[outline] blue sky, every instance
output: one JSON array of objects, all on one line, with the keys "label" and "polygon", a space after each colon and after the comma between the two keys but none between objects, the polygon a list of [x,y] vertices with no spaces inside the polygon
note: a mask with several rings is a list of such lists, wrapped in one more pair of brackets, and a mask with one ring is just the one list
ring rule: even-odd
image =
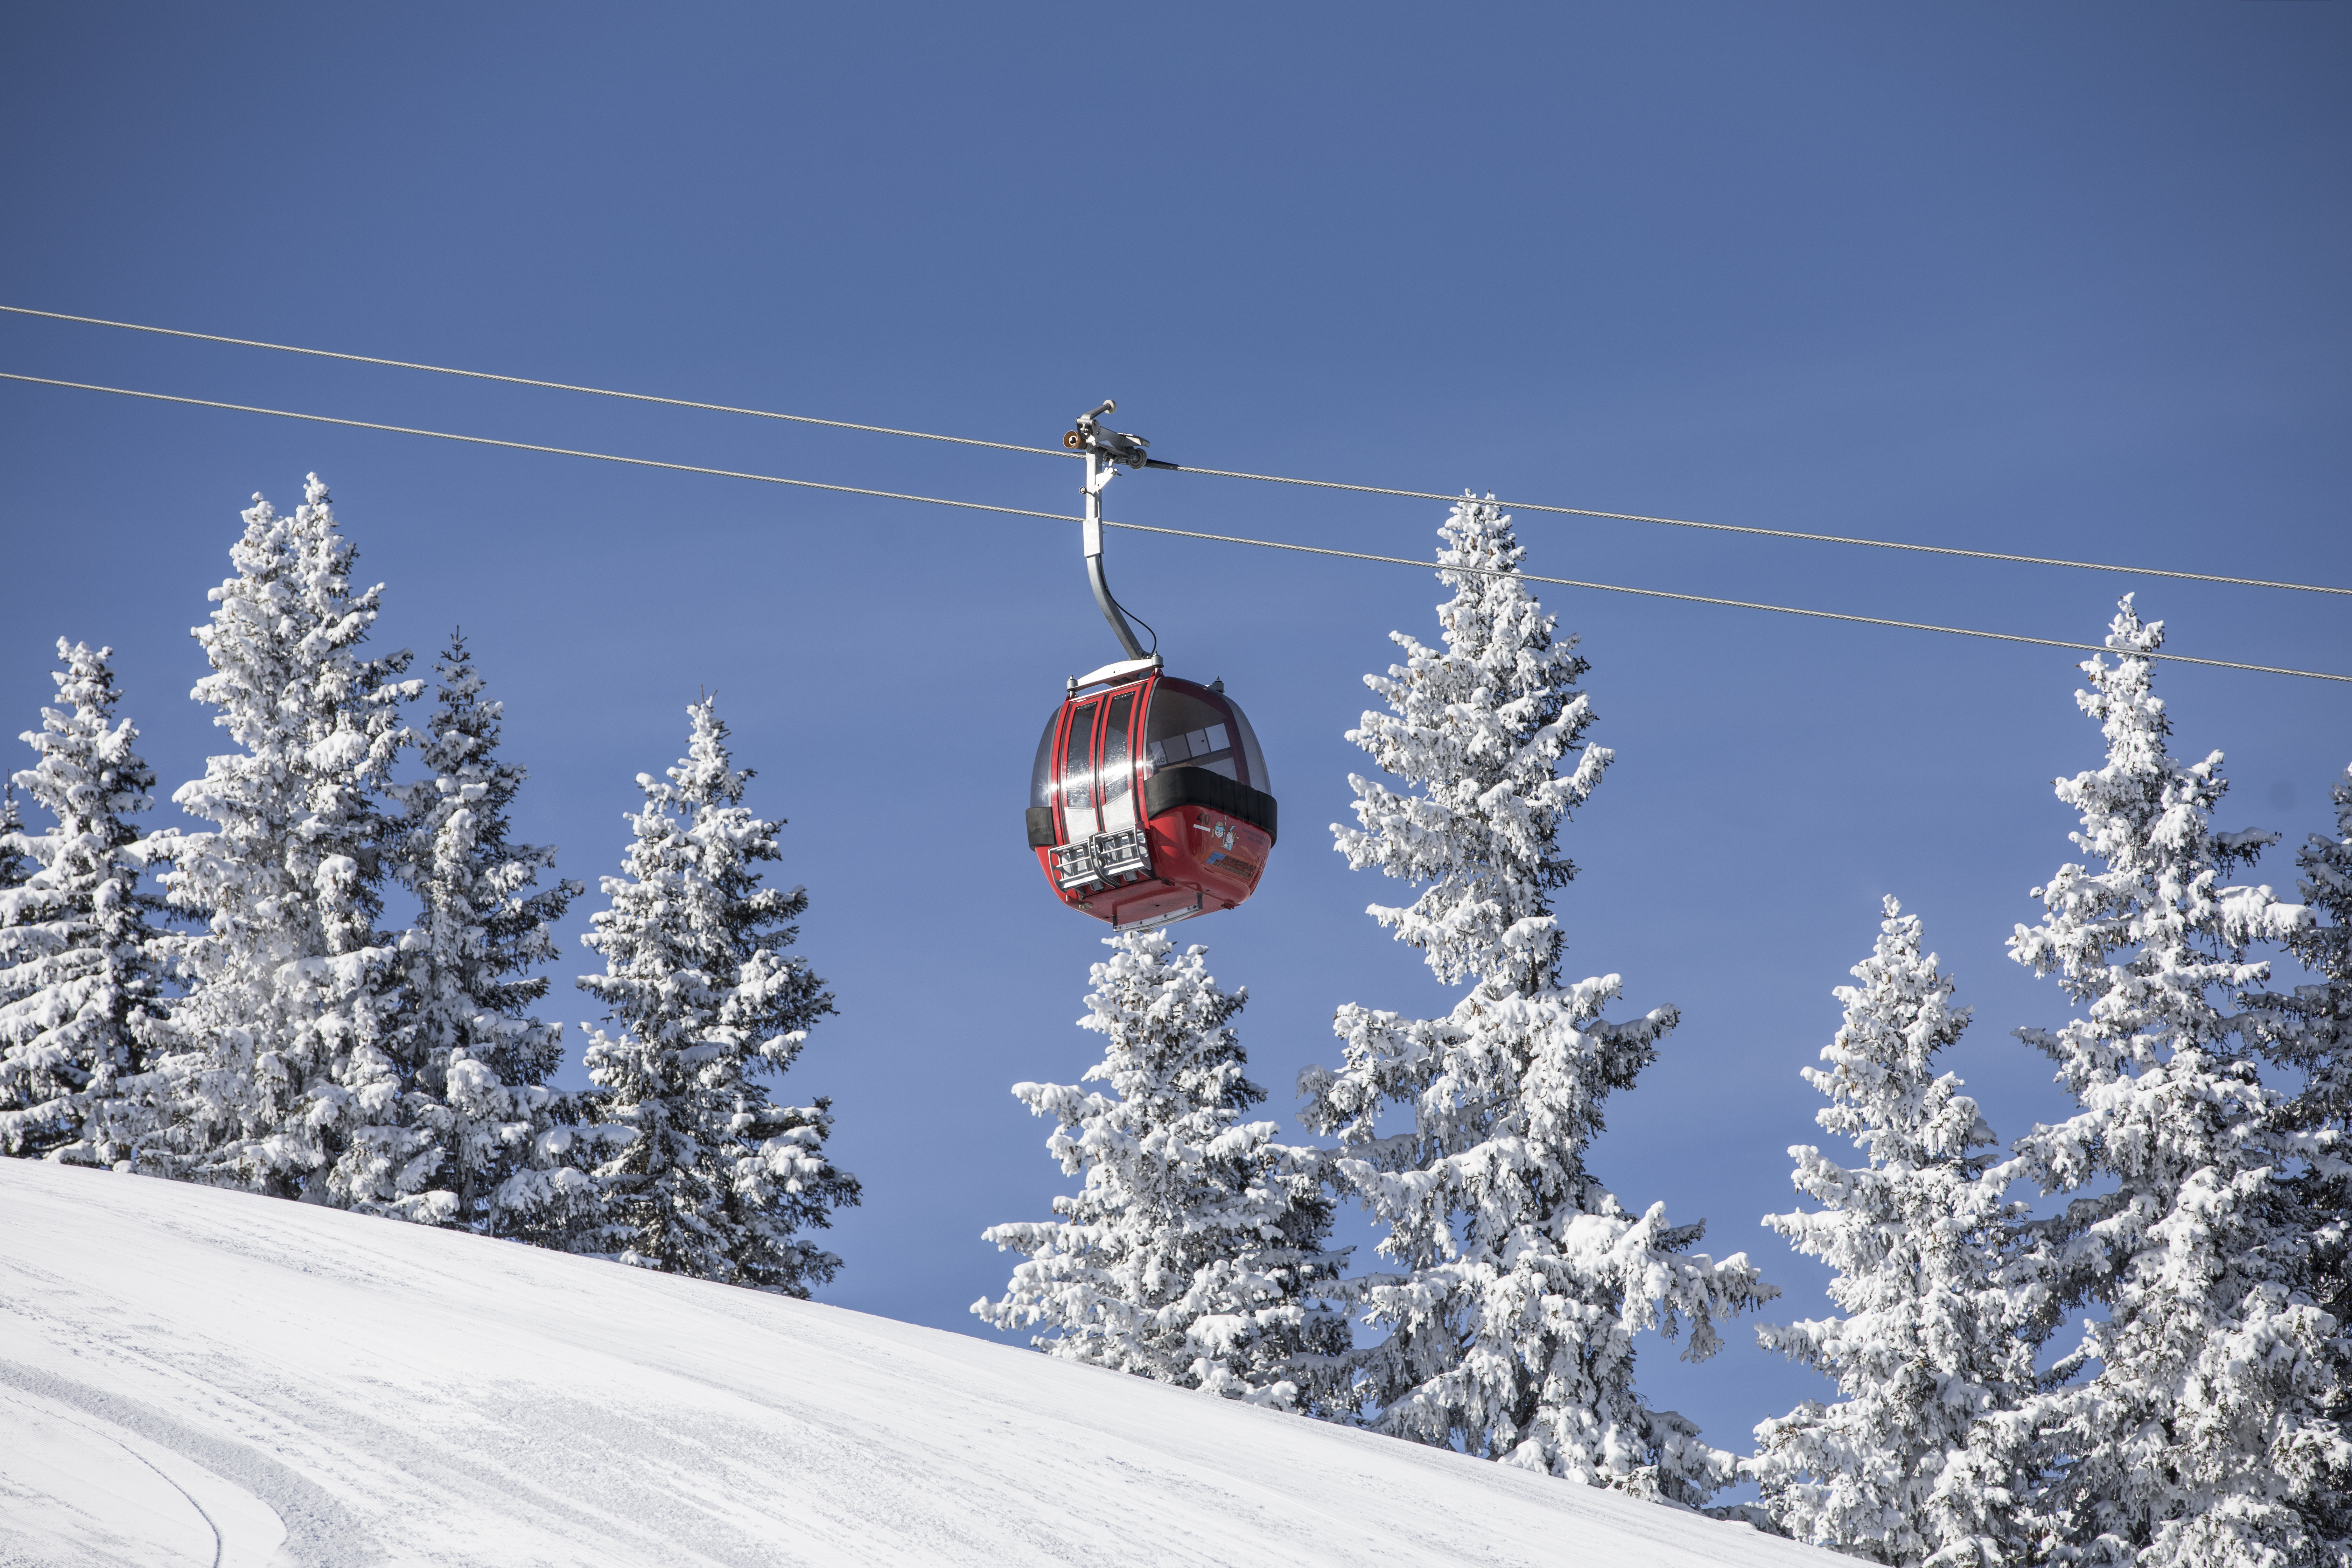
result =
[{"label": "blue sky", "polygon": [[[1045,446],[1101,396],[1177,462],[2252,576],[2350,584],[2352,20],[2336,5],[2203,5],[1067,8],[13,6],[0,19],[1,302]],[[1094,1037],[1073,1027],[1099,930],[1052,900],[1017,837],[1030,752],[1065,678],[1116,654],[1086,592],[1075,529],[0,384],[0,732],[36,723],[57,635],[109,643],[168,791],[213,748],[190,641],[252,490],[289,507],[316,468],[387,598],[379,645],[430,653],[460,623],[509,712],[509,753],[532,770],[518,826],[589,882],[617,868],[635,775],[679,754],[686,702],[712,687],[812,904],[802,943],[839,998],[784,1091],[835,1098],[838,1153],[868,1194],[834,1234],[848,1266],[827,1300],[953,1329],[1008,1268],[978,1230],[1043,1211],[1063,1181],[1007,1084],[1082,1071]],[[2070,654],[1558,589],[1546,601],[1582,639],[1611,775],[1564,838],[1582,873],[1559,901],[1576,973],[1621,973],[1628,1013],[1675,1001],[1685,1020],[1644,1082],[1616,1103],[1595,1163],[1626,1203],[1709,1220],[1708,1250],[1748,1250],[1809,1316],[1822,1279],[1755,1222],[1789,1203],[1787,1145],[1813,1138],[1810,1063],[1888,891],[1920,914],[1978,1019],[1954,1059],[2005,1135],[2059,1110],[2045,1062],[2007,1034],[2065,1013],[2001,946],[2070,847],[2050,782],[2099,760]],[[1447,1001],[1361,911],[1399,893],[1329,851],[1360,756],[1344,740],[1394,627],[1432,637],[1436,584],[1415,572],[1118,535],[1111,578],[1186,675],[1224,678],[1264,737],[1286,829],[1258,898],[1183,930],[1251,999],[1242,1035],[1279,1117],[1342,1001],[1436,1013]],[[1076,466],[0,318],[1,370],[1071,512]],[[2189,654],[2352,672],[2344,601],[2103,573],[2032,569],[1525,514],[1532,572],[2089,641],[2129,590]],[[2225,826],[2311,832],[2351,752],[2352,688],[2167,667],[2179,752],[2230,753]],[[1444,508],[1152,473],[1113,487],[1114,517],[1421,556]],[[1706,1367],[1645,1352],[1643,1386],[1727,1447],[1814,1388],[1739,1331]],[[562,982],[551,1015],[593,1016]]]}]

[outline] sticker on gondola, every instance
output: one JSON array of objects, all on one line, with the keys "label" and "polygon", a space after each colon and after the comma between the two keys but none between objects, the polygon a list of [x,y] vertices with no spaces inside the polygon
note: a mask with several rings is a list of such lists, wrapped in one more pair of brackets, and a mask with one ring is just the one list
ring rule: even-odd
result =
[{"label": "sticker on gondola", "polygon": [[1255,880],[1262,868],[1256,863],[1222,850],[1211,852],[1205,863],[1207,867],[1242,877],[1244,880]]}]

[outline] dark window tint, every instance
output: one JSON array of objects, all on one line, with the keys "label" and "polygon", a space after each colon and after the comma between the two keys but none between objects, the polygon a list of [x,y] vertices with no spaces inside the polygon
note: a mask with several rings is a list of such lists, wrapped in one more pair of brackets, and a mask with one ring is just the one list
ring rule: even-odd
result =
[{"label": "dark window tint", "polygon": [[1054,803],[1055,774],[1054,768],[1054,741],[1060,716],[1058,705],[1045,724],[1034,761],[1029,805],[1035,807],[1051,807]]},{"label": "dark window tint", "polygon": [[1064,805],[1066,809],[1090,808],[1094,803],[1091,784],[1093,769],[1092,731],[1097,703],[1090,701],[1077,706],[1071,714],[1064,770]]},{"label": "dark window tint", "polygon": [[1234,733],[1239,744],[1247,776],[1244,782],[1265,794],[1272,795],[1270,776],[1260,745],[1241,706],[1228,699],[1227,704]]},{"label": "dark window tint", "polygon": [[1117,695],[1109,703],[1101,747],[1100,784],[1101,799],[1107,805],[1125,794],[1130,786],[1129,745],[1129,732],[1134,700],[1133,692]]},{"label": "dark window tint", "polygon": [[1236,746],[1235,726],[1228,705],[1218,696],[1165,679],[1155,688],[1147,724],[1146,755],[1154,772],[1173,767],[1200,767],[1255,787],[1262,787],[1257,771],[1247,765],[1255,759]]}]

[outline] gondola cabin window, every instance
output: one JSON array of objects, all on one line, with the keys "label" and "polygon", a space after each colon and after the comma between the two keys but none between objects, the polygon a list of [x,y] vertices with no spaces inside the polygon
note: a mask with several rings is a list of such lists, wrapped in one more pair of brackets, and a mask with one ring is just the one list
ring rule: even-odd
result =
[{"label": "gondola cabin window", "polygon": [[1146,763],[1154,773],[1171,767],[1200,767],[1270,795],[1263,756],[1246,723],[1230,705],[1209,693],[1185,690],[1174,681],[1161,680],[1153,691],[1147,724]]},{"label": "gondola cabin window", "polygon": [[1089,702],[1079,705],[1072,711],[1065,769],[1064,807],[1068,811],[1089,810],[1093,804],[1092,787],[1094,770],[1090,742],[1097,703]]}]

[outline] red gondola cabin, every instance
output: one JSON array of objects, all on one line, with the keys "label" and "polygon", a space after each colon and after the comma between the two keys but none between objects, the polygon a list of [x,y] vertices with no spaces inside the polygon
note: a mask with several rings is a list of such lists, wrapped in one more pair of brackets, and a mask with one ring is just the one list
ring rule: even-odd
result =
[{"label": "red gondola cabin", "polygon": [[1100,672],[1112,679],[1102,689],[1073,690],[1047,723],[1036,753],[1027,818],[1028,840],[1048,881],[1065,903],[1123,931],[1160,925],[1238,905],[1256,889],[1275,838],[1277,818],[1262,752],[1243,711],[1221,689],[1163,675],[1154,660]]}]

